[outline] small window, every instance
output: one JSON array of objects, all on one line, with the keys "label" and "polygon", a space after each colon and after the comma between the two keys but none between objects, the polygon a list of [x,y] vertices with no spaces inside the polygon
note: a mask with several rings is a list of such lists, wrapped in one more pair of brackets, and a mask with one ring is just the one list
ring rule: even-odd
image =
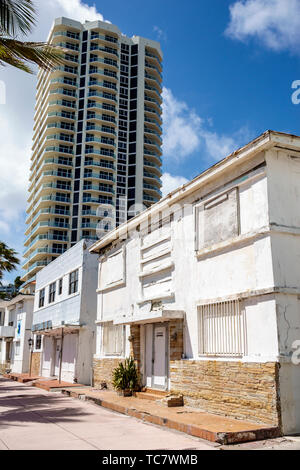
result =
[{"label": "small window", "polygon": [[103,326],[103,351],[104,355],[122,356],[124,349],[124,325],[114,325],[110,323]]},{"label": "small window", "polygon": [[43,307],[45,302],[45,289],[41,289],[39,292],[39,308]]},{"label": "small window", "polygon": [[78,270],[77,270],[70,273],[69,278],[69,295],[77,292],[78,290]]},{"label": "small window", "polygon": [[15,343],[15,356],[19,356],[20,354],[20,341],[19,341]]},{"label": "small window", "polygon": [[62,294],[63,284],[63,278],[61,278],[60,280],[59,278],[58,285],[58,295],[61,295]]},{"label": "small window", "polygon": [[51,284],[50,283],[49,290],[49,303],[53,303],[55,300],[56,286],[56,282],[55,282]]},{"label": "small window", "polygon": [[244,313],[240,300],[233,300],[208,304],[200,306],[198,310],[199,330],[199,355],[212,356],[239,357],[246,355],[246,333]]},{"label": "small window", "polygon": [[35,350],[41,350],[42,342],[42,336],[40,335],[36,335],[35,338]]}]

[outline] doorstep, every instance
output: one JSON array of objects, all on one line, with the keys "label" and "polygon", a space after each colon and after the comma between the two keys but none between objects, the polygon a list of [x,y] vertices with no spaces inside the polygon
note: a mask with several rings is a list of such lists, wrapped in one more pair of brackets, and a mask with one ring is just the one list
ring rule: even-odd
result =
[{"label": "doorstep", "polygon": [[33,383],[33,387],[34,386],[41,389],[52,392],[57,391],[61,391],[62,389],[77,388],[75,387],[80,388],[84,387],[83,385],[75,383],[76,384],[63,381],[59,382],[60,381],[56,379],[38,378],[40,379],[36,381]]},{"label": "doorstep", "polygon": [[32,382],[39,379],[41,378],[38,376],[29,375],[28,373],[20,374],[22,373],[11,373],[7,374],[3,374],[3,377],[6,378],[23,383]]},{"label": "doorstep", "polygon": [[83,388],[71,392],[70,390],[62,390],[62,392],[74,397],[92,401],[96,404],[113,411],[137,418],[145,422],[165,427],[185,433],[189,435],[224,445],[272,438],[282,436],[279,427],[272,427],[268,425],[260,425],[208,413],[189,407],[168,408],[159,403],[150,400],[133,397],[121,397],[115,392],[106,390],[101,392],[90,387]]}]

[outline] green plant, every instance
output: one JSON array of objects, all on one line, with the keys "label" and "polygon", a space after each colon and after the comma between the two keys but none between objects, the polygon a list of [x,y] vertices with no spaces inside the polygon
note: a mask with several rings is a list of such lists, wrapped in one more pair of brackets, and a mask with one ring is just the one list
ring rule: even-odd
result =
[{"label": "green plant", "polygon": [[54,66],[64,63],[62,56],[62,49],[44,42],[25,42],[18,39],[18,35],[28,35],[32,30],[36,23],[36,10],[32,0],[0,0],[0,66],[8,64],[29,73],[34,73],[28,64],[34,64],[46,70],[52,70]]},{"label": "green plant", "polygon": [[0,282],[3,277],[3,271],[10,272],[14,270],[15,270],[20,261],[19,260],[16,255],[17,255],[16,251],[13,249],[8,247],[5,243],[0,241]]},{"label": "green plant", "polygon": [[130,357],[125,359],[124,363],[120,362],[118,367],[114,369],[113,374],[113,381],[112,383],[114,388],[118,391],[130,390],[132,391],[136,389],[139,383],[138,374],[137,368],[133,358]]}]

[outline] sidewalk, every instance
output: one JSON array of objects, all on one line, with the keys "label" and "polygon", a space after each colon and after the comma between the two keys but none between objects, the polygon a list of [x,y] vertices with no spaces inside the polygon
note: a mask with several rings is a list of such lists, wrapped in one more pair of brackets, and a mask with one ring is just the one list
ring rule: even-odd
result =
[{"label": "sidewalk", "polygon": [[75,398],[92,401],[96,404],[113,411],[142,420],[142,421],[168,428],[196,437],[224,445],[274,438],[280,436],[280,432],[278,428],[260,425],[203,412],[192,408],[186,407],[168,408],[157,402],[133,397],[122,397],[111,391],[97,391],[88,386],[81,389],[64,389],[62,393]]},{"label": "sidewalk", "polygon": [[70,398],[58,392],[50,392],[23,384],[16,381],[6,380],[0,377],[0,450],[144,450],[217,450],[220,446],[167,429],[148,424],[127,416],[109,411],[90,402]]}]

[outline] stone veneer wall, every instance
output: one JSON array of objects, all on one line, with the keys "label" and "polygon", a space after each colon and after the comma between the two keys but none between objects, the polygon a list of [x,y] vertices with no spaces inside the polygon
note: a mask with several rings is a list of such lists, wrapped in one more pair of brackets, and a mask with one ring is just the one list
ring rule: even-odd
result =
[{"label": "stone veneer wall", "polygon": [[31,374],[32,375],[39,376],[41,373],[40,369],[41,361],[41,353],[39,352],[33,352],[32,355]]},{"label": "stone veneer wall", "polygon": [[185,404],[202,409],[206,411],[221,415],[274,426],[280,426],[279,372],[279,363],[252,363],[213,361],[176,360],[170,362],[171,392],[176,393],[183,393]]},{"label": "stone veneer wall", "polygon": [[174,320],[169,322],[169,341],[170,361],[182,360],[183,348],[183,320]]},{"label": "stone veneer wall", "polygon": [[101,359],[94,359],[93,364],[93,385],[98,388],[102,383],[106,383],[108,388],[111,389],[112,387],[112,375],[113,371],[118,365],[121,359],[117,358],[105,358]]}]

